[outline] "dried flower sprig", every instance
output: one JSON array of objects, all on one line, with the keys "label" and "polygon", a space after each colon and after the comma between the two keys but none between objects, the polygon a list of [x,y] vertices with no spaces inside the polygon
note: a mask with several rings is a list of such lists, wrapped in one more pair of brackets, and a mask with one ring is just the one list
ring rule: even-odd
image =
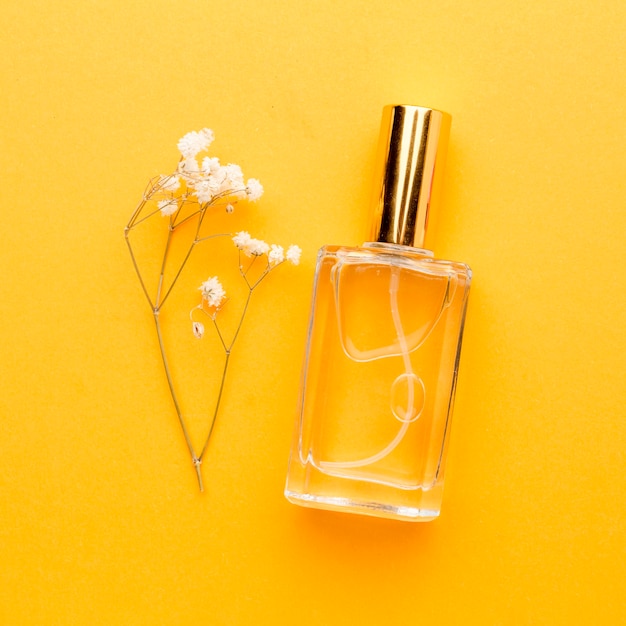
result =
[{"label": "dried flower sprig", "polygon": [[[205,128],[185,134],[176,144],[181,156],[175,171],[170,174],[157,176],[150,181],[124,232],[134,268],[153,315],[158,343],[168,385],[182,432],[196,472],[200,491],[204,490],[201,465],[209,444],[221,402],[232,349],[239,335],[253,292],[270,273],[286,261],[297,266],[302,250],[296,245],[291,245],[285,252],[282,246],[253,238],[248,232],[205,234],[203,226],[210,208],[223,205],[227,214],[231,214],[237,201],[245,199],[254,202],[263,195],[263,187],[257,179],[251,178],[245,181],[241,168],[235,164],[221,165],[218,158],[206,156],[199,161],[198,155],[208,149],[215,137],[212,130]],[[190,311],[193,335],[201,340],[205,333],[204,323],[194,319],[194,313],[202,314],[212,322],[225,355],[219,390],[209,422],[207,435],[199,454],[192,443],[171,372],[163,335],[160,313],[179,280],[195,248],[206,241],[229,236],[238,250],[239,262],[239,274],[247,288],[247,295],[239,320],[231,337],[227,339],[217,317],[227,301],[226,291],[217,276],[210,277],[200,285],[200,303]],[[167,233],[154,294],[150,290],[145,276],[141,270],[131,240],[131,233],[151,218],[162,219],[167,226]],[[188,226],[194,224],[181,261],[175,261],[171,252],[174,239],[185,234],[189,238]],[[258,267],[261,257],[265,258],[265,264]]]}]

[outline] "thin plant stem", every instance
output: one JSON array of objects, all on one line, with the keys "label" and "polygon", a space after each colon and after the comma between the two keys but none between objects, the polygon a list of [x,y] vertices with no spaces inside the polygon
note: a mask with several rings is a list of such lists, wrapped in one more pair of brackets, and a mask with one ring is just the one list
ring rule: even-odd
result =
[{"label": "thin plant stem", "polygon": [[188,250],[178,270],[164,296],[160,303],[160,306],[163,306],[166,300],[167,300],[179,278],[196,244],[195,239],[190,245]]},{"label": "thin plant stem", "polygon": [[269,273],[270,269],[268,268],[255,284],[253,287],[249,287],[248,293],[237,328],[229,345],[227,347],[217,323],[214,317],[212,318],[218,335],[225,350],[225,361],[217,399],[209,431],[200,455],[197,457],[201,462],[207,449],[214,428],[221,403],[230,357],[235,343],[238,337],[244,321],[251,299],[252,294],[254,290],[265,276]]},{"label": "thin plant stem", "polygon": [[[158,307],[162,307],[164,300],[160,302],[162,290],[165,277],[165,272],[166,264],[168,259],[171,242],[172,238],[172,231],[171,226],[168,230],[168,233],[163,256],[160,272],[158,285],[156,297],[155,301]],[[171,286],[169,292],[171,290]]]},{"label": "thin plant stem", "polygon": [[215,318],[213,319],[216,330],[224,348],[226,357],[218,394],[212,420],[208,434],[201,452],[198,458],[202,460],[211,438],[221,403],[222,396],[229,364],[231,353],[243,324],[249,305],[253,289],[249,289],[245,304],[237,327],[233,337],[229,345],[227,347]]},{"label": "thin plant stem", "polygon": [[195,239],[194,243],[196,244],[212,239],[220,237],[229,237],[232,235],[229,233],[216,233],[218,234],[209,235],[205,237],[203,237],[199,239]]},{"label": "thin plant stem", "polygon": [[180,407],[174,387],[164,344],[159,318],[159,309],[154,309],[154,318],[161,356],[165,371],[171,397],[173,401],[178,419],[190,454],[196,468],[199,483],[200,491],[203,491],[203,486],[201,473],[197,461],[201,460],[196,456]]},{"label": "thin plant stem", "polygon": [[[134,228],[142,223],[160,212],[160,209],[156,209],[147,215],[133,222],[131,228]],[[141,204],[145,205],[146,200]]]},{"label": "thin plant stem", "polygon": [[[204,208],[199,208],[183,218],[178,222],[174,219],[172,225],[173,230],[177,229],[198,215],[202,215]],[[182,209],[185,204],[195,203],[195,201],[188,199],[188,196],[184,196],[181,203],[180,207],[175,216],[175,217],[179,217]]]},{"label": "thin plant stem", "polygon": [[245,304],[243,309],[242,314],[235,332],[230,344],[227,349],[227,354],[231,352],[240,332],[250,301],[254,289],[249,289]]},{"label": "thin plant stem", "polygon": [[[198,223],[194,237],[180,266],[162,300],[160,306],[164,304],[178,280],[195,246],[204,215],[202,211],[199,214]],[[167,252],[168,248],[166,246],[163,262],[163,270],[165,267]],[[173,230],[170,224],[170,229],[168,235],[168,247],[169,245],[169,240],[173,234]]]},{"label": "thin plant stem", "polygon": [[147,201],[145,197],[139,203],[129,221],[127,225],[126,229],[129,230],[135,225],[136,221],[144,207]]},{"label": "thin plant stem", "polygon": [[135,257],[129,237],[129,231],[128,226],[125,230],[125,239],[128,247],[135,271],[137,275],[144,293],[150,305],[151,309],[154,309],[154,304],[152,301],[144,281],[142,277]]},{"label": "thin plant stem", "polygon": [[268,267],[262,272],[262,273],[254,284],[250,287],[251,291],[252,291],[257,288],[264,278],[268,275],[272,268]]},{"label": "thin plant stem", "polygon": [[257,261],[258,257],[257,255],[253,255],[253,256],[245,271],[241,273],[250,287],[250,285],[247,276],[255,262]]},{"label": "thin plant stem", "polygon": [[[190,245],[184,258],[165,295],[160,303],[160,307],[164,304],[178,280],[195,246],[201,241],[221,236],[230,236],[226,234],[217,234],[201,239],[197,239],[206,213],[206,207],[198,212],[199,216],[198,222],[194,236],[194,238]],[[170,237],[174,230],[170,229]],[[165,266],[165,259],[164,264]]]},{"label": "thin plant stem", "polygon": [[238,254],[238,262],[239,272],[249,288],[251,287],[249,282],[246,277],[247,269],[244,273],[243,266],[241,256],[241,249],[239,249]]},{"label": "thin plant stem", "polygon": [[219,390],[210,426],[209,431],[198,459],[201,462],[209,444],[216,421],[220,406],[230,359],[231,352],[228,349],[226,352],[224,366]]},{"label": "thin plant stem", "polygon": [[210,316],[213,322],[218,336],[223,347],[225,352],[228,353],[228,349],[225,342],[222,334],[215,318],[215,314],[210,315]]}]

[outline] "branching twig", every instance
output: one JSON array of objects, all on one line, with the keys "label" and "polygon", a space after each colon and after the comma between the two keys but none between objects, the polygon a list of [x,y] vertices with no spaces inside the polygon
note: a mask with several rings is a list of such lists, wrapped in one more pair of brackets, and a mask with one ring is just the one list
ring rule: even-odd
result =
[{"label": "branching twig", "polygon": [[[186,134],[178,143],[181,156],[177,170],[171,175],[154,177],[150,180],[135,211],[124,230],[124,234],[135,272],[148,302],[153,316],[159,348],[167,382],[177,416],[197,477],[200,491],[204,490],[201,465],[209,445],[223,398],[227,373],[233,348],[242,328],[249,306],[252,294],[266,276],[286,259],[296,265],[301,253],[298,246],[291,246],[285,255],[281,246],[270,246],[242,231],[232,238],[239,251],[239,271],[248,288],[248,294],[238,323],[230,341],[226,340],[216,318],[225,293],[216,277],[203,283],[203,301],[194,309],[199,309],[212,320],[225,354],[225,358],[218,393],[209,424],[208,432],[200,453],[196,454],[181,407],[171,371],[161,325],[160,315],[196,247],[213,239],[233,236],[226,233],[216,233],[200,237],[200,232],[209,209],[225,205],[227,212],[232,212],[232,203],[243,197],[254,202],[264,191],[257,179],[249,179],[245,184],[240,168],[235,165],[220,166],[218,159],[205,158],[200,165],[195,156],[206,149],[213,139],[212,131],[205,129]],[[159,214],[167,218],[168,230],[159,270],[156,291],[153,298],[140,268],[131,240],[132,231]],[[175,233],[184,231],[180,227],[197,219],[191,240],[182,260],[172,273],[168,273],[172,261],[171,250]],[[261,255],[267,255],[267,264],[254,281],[249,280],[248,274]],[[244,271],[242,264],[242,252],[252,259]],[[184,206],[197,205],[191,213],[182,217]],[[194,334],[201,338],[203,332],[197,332],[198,323],[194,323]],[[169,285],[165,282],[168,275],[173,276]]]}]

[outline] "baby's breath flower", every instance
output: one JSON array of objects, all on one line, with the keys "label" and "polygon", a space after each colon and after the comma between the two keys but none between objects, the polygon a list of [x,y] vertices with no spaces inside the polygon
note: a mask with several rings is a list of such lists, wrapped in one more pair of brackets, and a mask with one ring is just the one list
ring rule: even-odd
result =
[{"label": "baby's breath flower", "polygon": [[192,184],[197,181],[201,178],[199,165],[195,157],[188,157],[181,161],[178,167],[180,174],[187,182]]},{"label": "baby's breath flower", "polygon": [[183,136],[179,141],[177,146],[181,154],[185,158],[194,158],[198,153],[207,149],[214,139],[213,131],[207,128],[205,128],[200,131],[192,131]]},{"label": "baby's breath flower", "polygon": [[197,339],[202,339],[205,330],[204,325],[200,322],[192,322],[192,331],[194,335]]},{"label": "baby's breath flower", "polygon": [[274,244],[272,244],[268,256],[269,261],[272,266],[277,265],[283,262],[285,258],[284,254],[284,250],[282,246]]},{"label": "baby's breath flower", "polygon": [[246,193],[250,201],[255,201],[259,199],[263,193],[263,187],[257,179],[251,178],[247,182],[246,189]]},{"label": "baby's breath flower", "polygon": [[298,265],[300,261],[301,253],[301,248],[297,245],[291,245],[287,250],[286,255],[286,259],[294,265]]},{"label": "baby's breath flower", "polygon": [[235,245],[238,249],[244,251],[247,247],[251,240],[251,237],[249,233],[245,231],[240,231],[232,238]]},{"label": "baby's breath flower", "polygon": [[240,166],[236,164],[230,163],[223,168],[226,178],[229,183],[231,188],[236,189],[245,187],[243,177],[243,173]]},{"label": "baby's breath flower", "polygon": [[260,256],[269,252],[270,246],[265,242],[261,240],[251,238],[250,234],[245,231],[240,231],[232,238],[235,245],[239,250],[243,251],[246,256]]},{"label": "baby's breath flower", "polygon": [[210,176],[205,180],[200,181],[191,186],[196,190],[194,193],[200,203],[203,204],[210,202],[219,191],[220,185],[213,176]]},{"label": "baby's breath flower", "polygon": [[175,213],[179,209],[176,197],[168,199],[158,201],[157,205],[160,211],[163,216],[169,216]]},{"label": "baby's breath flower", "polygon": [[220,169],[220,165],[219,158],[215,157],[204,157],[202,161],[202,172],[209,174],[215,174]]},{"label": "baby's breath flower", "polygon": [[226,294],[222,286],[217,277],[211,277],[202,283],[200,289],[202,293],[202,298],[207,301],[209,306],[217,308],[221,305],[225,298]]},{"label": "baby's breath flower", "polygon": [[204,204],[210,202],[213,196],[207,189],[201,187],[193,194],[197,197],[199,204]]},{"label": "baby's breath flower", "polygon": [[247,256],[260,256],[269,252],[270,247],[267,243],[262,240],[255,239],[251,239],[246,247],[244,251]]},{"label": "baby's breath flower", "polygon": [[207,143],[207,147],[213,142],[215,137],[214,132],[210,129],[205,127],[200,132],[199,130],[200,133],[204,138]]},{"label": "baby's breath flower", "polygon": [[178,190],[180,186],[180,180],[179,176],[175,175],[162,175],[160,178],[160,190],[168,192],[174,192]]}]

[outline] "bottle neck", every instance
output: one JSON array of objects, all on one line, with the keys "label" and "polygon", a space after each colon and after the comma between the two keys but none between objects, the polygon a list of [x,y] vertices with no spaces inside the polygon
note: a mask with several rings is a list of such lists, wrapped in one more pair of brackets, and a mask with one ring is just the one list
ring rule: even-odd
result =
[{"label": "bottle neck", "polygon": [[365,242],[363,245],[364,248],[376,250],[391,253],[406,255],[425,256],[425,257],[434,258],[434,253],[430,250],[406,245],[381,242]]}]

